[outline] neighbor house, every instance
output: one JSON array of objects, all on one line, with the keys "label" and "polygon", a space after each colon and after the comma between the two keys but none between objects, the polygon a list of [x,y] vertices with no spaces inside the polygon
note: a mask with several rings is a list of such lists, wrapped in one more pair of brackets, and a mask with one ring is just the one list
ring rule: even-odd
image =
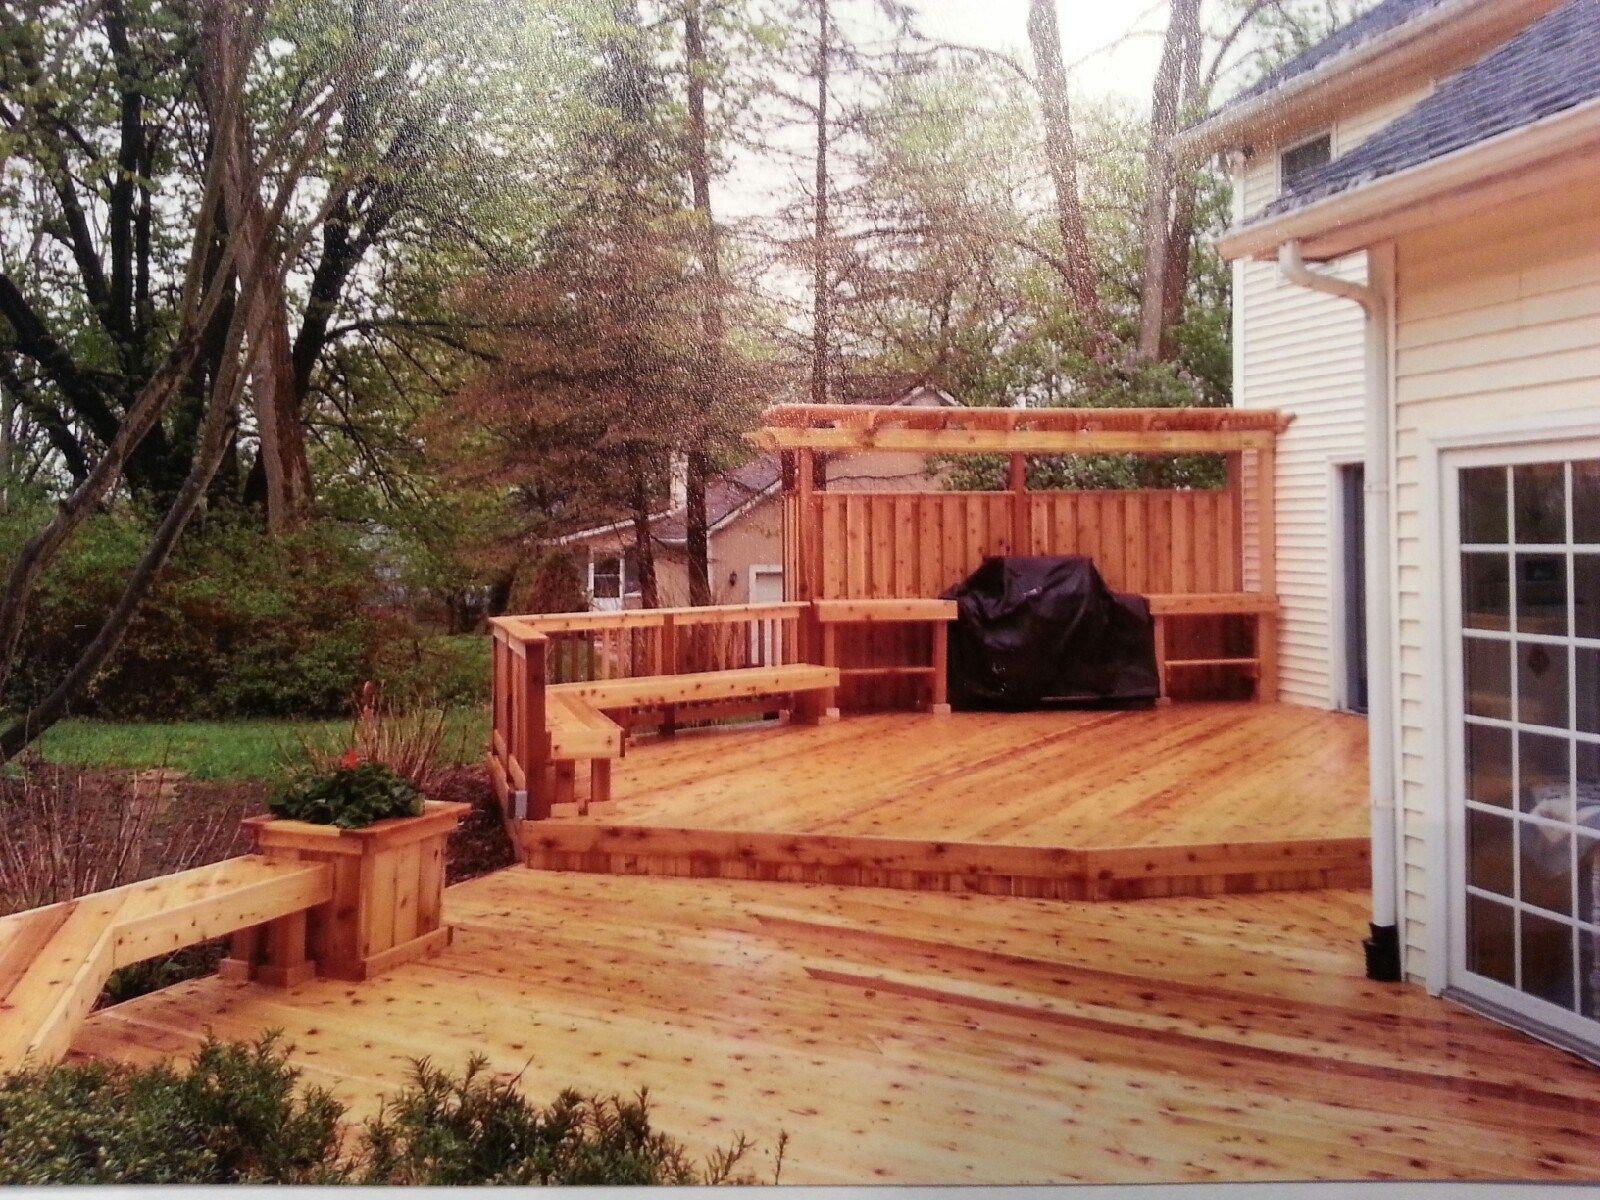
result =
[{"label": "neighbor house", "polygon": [[[706,489],[711,602],[721,604],[776,602],[785,599],[780,462],[776,454],[764,454],[712,481]],[[592,610],[604,611],[640,607],[641,601],[632,522],[622,519],[578,530],[557,539],[556,544],[576,553]],[[825,483],[855,491],[940,489],[940,478],[919,455],[883,452],[824,463]],[[688,604],[687,525],[682,468],[675,470],[667,507],[650,519],[661,604],[670,606]],[[950,394],[921,382],[900,388],[888,398],[868,398],[859,402],[913,408],[956,407]]]},{"label": "neighbor house", "polygon": [[1281,680],[1285,700],[1370,712],[1375,962],[1399,954],[1406,976],[1592,1056],[1600,1045],[1600,529],[1600,0],[1387,0],[1179,137],[1188,157],[1225,153],[1235,176],[1235,219],[1220,248],[1234,264],[1237,403],[1294,414],[1277,456],[1276,556],[1282,609]]}]

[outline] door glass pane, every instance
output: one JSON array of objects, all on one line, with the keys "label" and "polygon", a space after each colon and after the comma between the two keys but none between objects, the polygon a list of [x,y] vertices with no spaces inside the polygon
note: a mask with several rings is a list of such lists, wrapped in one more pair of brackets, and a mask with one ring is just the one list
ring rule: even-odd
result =
[{"label": "door glass pane", "polygon": [[1509,897],[1514,893],[1513,859],[1513,821],[1508,817],[1473,809],[1467,811],[1468,882],[1475,887]]},{"label": "door glass pane", "polygon": [[1465,731],[1467,762],[1467,798],[1478,803],[1510,808],[1513,784],[1512,773],[1512,735],[1509,730],[1490,726],[1468,725]]},{"label": "door glass pane", "polygon": [[1509,598],[1509,558],[1503,553],[1486,552],[1462,554],[1462,620],[1465,628],[1507,631],[1510,627]]},{"label": "door glass pane", "polygon": [[1600,544],[1600,461],[1592,460],[1572,463],[1572,508],[1573,542],[1581,544]]},{"label": "door glass pane", "polygon": [[1566,559],[1562,554],[1517,554],[1517,624],[1519,632],[1563,636],[1567,631]]},{"label": "door glass pane", "polygon": [[1518,762],[1520,782],[1520,810],[1560,820],[1571,820],[1570,794],[1569,739],[1524,731],[1518,734]]},{"label": "door glass pane", "polygon": [[1518,684],[1517,702],[1518,722],[1563,728],[1568,728],[1569,697],[1566,647],[1537,643],[1518,643],[1517,650]]},{"label": "door glass pane", "polygon": [[1467,970],[1511,987],[1515,986],[1514,948],[1515,942],[1515,910],[1496,902],[1476,895],[1467,897],[1466,924]]},{"label": "door glass pane", "polygon": [[1572,916],[1572,879],[1571,875],[1572,835],[1568,829],[1531,822],[1521,823],[1519,834],[1520,870],[1520,898],[1526,903],[1566,916]]},{"label": "door glass pane", "polygon": [[1574,651],[1575,665],[1575,727],[1581,731],[1600,735],[1600,650],[1580,647]]},{"label": "door glass pane", "polygon": [[1461,514],[1461,539],[1463,543],[1482,543],[1503,544],[1509,541],[1507,517],[1507,471],[1500,467],[1465,469],[1460,474]]},{"label": "door glass pane", "polygon": [[1463,641],[1463,658],[1465,689],[1465,709],[1468,714],[1507,720],[1511,719],[1511,648],[1508,642],[1467,637]]},{"label": "door glass pane", "polygon": [[1568,925],[1524,910],[1519,913],[1521,940],[1522,991],[1568,1010],[1574,1009],[1573,966],[1573,928]]},{"label": "door glass pane", "polygon": [[1579,929],[1577,935],[1580,961],[1579,968],[1580,1010],[1584,1016],[1594,1020],[1600,1020],[1600,931]]},{"label": "door glass pane", "polygon": [[1565,468],[1562,463],[1520,465],[1512,470],[1515,518],[1514,535],[1518,545],[1564,543],[1566,539],[1565,494]]},{"label": "door glass pane", "polygon": [[[1578,742],[1575,747],[1576,795],[1579,806],[1600,806],[1600,746],[1585,742]],[[1600,834],[1600,819],[1585,816],[1580,807],[1578,819],[1580,824],[1588,824],[1592,822],[1596,832]]]},{"label": "door glass pane", "polygon": [[1573,590],[1575,633],[1578,637],[1600,639],[1600,554],[1575,554],[1573,561]]}]

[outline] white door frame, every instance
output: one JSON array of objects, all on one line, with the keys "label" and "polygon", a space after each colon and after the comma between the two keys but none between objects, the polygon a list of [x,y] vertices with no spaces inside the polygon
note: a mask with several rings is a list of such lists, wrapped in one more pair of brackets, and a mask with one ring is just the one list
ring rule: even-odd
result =
[{"label": "white door frame", "polygon": [[[1459,533],[1458,472],[1464,467],[1600,457],[1600,418],[1591,410],[1484,426],[1426,437],[1427,451],[1420,456],[1421,476],[1423,640],[1423,715],[1425,742],[1422,834],[1425,840],[1426,985],[1432,993],[1446,992],[1499,1013],[1528,1032],[1590,1055],[1596,1054],[1595,1023],[1575,1013],[1567,1013],[1482,977],[1475,977],[1471,994],[1454,985],[1464,966],[1464,907],[1458,900],[1464,893],[1464,809],[1451,798],[1462,793],[1462,744],[1459,719],[1463,689],[1460,648]],[[1528,1006],[1539,1005],[1538,1013],[1529,1015]]]},{"label": "white door frame", "polygon": [[[1365,467],[1364,455],[1335,455],[1328,459],[1326,484],[1330,512],[1327,581],[1329,607],[1328,648],[1330,706],[1338,711],[1349,712],[1349,665],[1347,651],[1347,624],[1349,615],[1346,602],[1347,589],[1345,543],[1347,533],[1343,486],[1344,469],[1356,466]],[[1368,679],[1369,703],[1373,680],[1369,662]]]}]

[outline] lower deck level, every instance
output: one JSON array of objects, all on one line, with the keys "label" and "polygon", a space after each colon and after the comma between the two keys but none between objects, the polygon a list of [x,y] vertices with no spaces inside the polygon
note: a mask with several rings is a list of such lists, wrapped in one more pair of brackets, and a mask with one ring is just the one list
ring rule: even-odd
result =
[{"label": "lower deck level", "polygon": [[656,1124],[701,1156],[745,1133],[757,1145],[746,1168],[770,1180],[779,1136],[785,1133],[784,1184],[1125,1182],[1392,1179],[1596,1180],[1600,1175],[1600,1070],[1410,987],[1366,981],[1359,944],[1369,909],[1364,892],[1342,891],[1092,904],[840,887],[565,875],[512,868],[447,889],[444,915],[457,929],[450,948],[360,985],[317,978],[286,992],[215,977],[187,982],[99,1012],[81,1030],[74,1053],[143,1061],[195,1051],[208,1030],[228,1039],[281,1030],[307,1083],[325,1085],[362,1116],[406,1084],[415,1058],[458,1070],[475,1052],[542,1101],[566,1087],[604,1094],[649,1088]]},{"label": "lower deck level", "polygon": [[1129,711],[851,715],[821,726],[773,724],[703,730],[634,743],[612,771],[612,800],[587,809],[559,805],[552,820],[523,823],[518,831],[530,865],[557,870],[843,883],[1087,900],[1362,885],[1368,876],[1366,726],[1362,718],[1286,705],[1211,702]]}]

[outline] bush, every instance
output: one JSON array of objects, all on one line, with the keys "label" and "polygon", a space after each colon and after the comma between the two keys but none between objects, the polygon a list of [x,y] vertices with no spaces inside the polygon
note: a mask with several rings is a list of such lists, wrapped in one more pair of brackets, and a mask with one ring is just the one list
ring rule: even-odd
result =
[{"label": "bush", "polygon": [[269,810],[275,817],[349,829],[361,829],[383,819],[420,816],[424,808],[424,796],[413,784],[382,763],[357,761],[353,754],[339,768],[291,787],[268,803]]},{"label": "bush", "polygon": [[95,1062],[13,1074],[0,1081],[0,1184],[132,1184],[322,1183],[339,1181],[348,1168],[338,1158],[341,1107],[320,1089],[310,1088],[296,1096],[297,1075],[273,1037],[252,1044],[207,1042],[185,1072],[164,1065],[142,1068]]},{"label": "bush", "polygon": [[[136,615],[118,651],[87,689],[77,711],[113,719],[140,718],[339,715],[347,712],[363,680],[376,680],[395,696],[434,697],[439,704],[482,701],[488,686],[486,638],[450,639],[428,633],[404,615],[377,603],[382,587],[377,559],[351,531],[328,523],[269,540],[253,522],[226,514],[212,514],[183,538],[166,571]],[[109,610],[147,542],[148,522],[123,510],[91,518],[45,577],[30,609],[18,663],[0,707],[28,705],[53,689]],[[5,561],[31,525],[16,517],[0,522],[0,564]]]},{"label": "bush", "polygon": [[447,1185],[490,1184],[705,1184],[754,1182],[735,1173],[749,1147],[742,1138],[697,1166],[678,1142],[652,1129],[646,1096],[597,1098],[566,1091],[546,1108],[528,1102],[516,1082],[492,1079],[477,1058],[457,1077],[422,1062],[415,1065],[413,1083],[341,1145],[342,1106],[321,1088],[298,1089],[298,1075],[275,1036],[269,1034],[254,1044],[207,1042],[187,1070],[91,1062],[18,1073],[0,1079],[0,1184],[224,1184],[229,1183]]},{"label": "bush", "polygon": [[733,1176],[748,1147],[742,1139],[701,1167],[691,1161],[680,1144],[651,1128],[647,1093],[631,1099],[587,1097],[566,1090],[547,1108],[529,1103],[515,1083],[484,1076],[485,1059],[474,1058],[459,1078],[439,1071],[425,1061],[416,1065],[413,1085],[366,1126],[359,1179],[367,1184],[457,1186],[480,1185],[692,1185],[751,1181]]}]

